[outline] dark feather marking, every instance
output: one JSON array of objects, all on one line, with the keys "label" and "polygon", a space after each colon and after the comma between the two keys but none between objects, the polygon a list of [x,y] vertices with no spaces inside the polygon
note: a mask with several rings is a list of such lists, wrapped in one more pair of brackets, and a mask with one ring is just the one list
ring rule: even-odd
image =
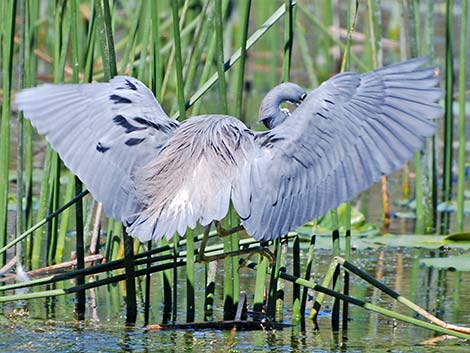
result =
[{"label": "dark feather marking", "polygon": [[325,117],[322,113],[318,112],[315,114],[317,115],[323,118],[323,119],[327,119],[327,117]]},{"label": "dark feather marking", "polygon": [[113,94],[109,96],[110,100],[114,101],[114,105],[115,104],[123,103],[128,104],[133,102],[129,99],[115,94]]},{"label": "dark feather marking", "polygon": [[157,130],[160,130],[160,125],[157,124],[151,121],[141,117],[137,117],[133,118],[133,120],[140,124],[148,126],[153,128]]},{"label": "dark feather marking", "polygon": [[336,104],[332,101],[328,99],[324,99],[324,101],[332,105],[334,105]]},{"label": "dark feather marking", "polygon": [[137,91],[137,88],[135,84],[134,84],[130,81],[126,79],[125,82],[126,80],[126,84],[130,89],[135,91],[136,89]]},{"label": "dark feather marking", "polygon": [[267,139],[262,142],[261,145],[263,147],[272,147],[273,144],[279,141],[285,140],[285,138],[281,137],[277,137],[274,135],[269,135]]},{"label": "dark feather marking", "polygon": [[144,138],[131,138],[127,140],[126,139],[125,144],[128,146],[132,146],[137,145],[141,143],[146,139]]},{"label": "dark feather marking", "polygon": [[168,125],[162,124],[158,124],[145,118],[140,117],[136,117],[132,119],[142,125],[156,129],[158,131],[164,131],[162,132],[167,133],[171,130],[179,126],[173,122],[168,123]]},{"label": "dark feather marking", "polygon": [[103,146],[101,142],[98,142],[97,146],[96,144],[96,150],[101,153],[105,153],[106,151],[110,149],[110,147]]},{"label": "dark feather marking", "polygon": [[306,169],[308,169],[308,167],[304,162],[294,155],[291,156],[291,157]]},{"label": "dark feather marking", "polygon": [[131,124],[128,121],[125,117],[119,114],[120,115],[116,115],[113,119],[113,122],[118,125],[124,128],[125,129],[125,133],[130,133],[132,132],[147,129],[144,127],[138,127]]},{"label": "dark feather marking", "polygon": [[168,123],[171,128],[177,128],[178,126],[179,125],[175,122],[173,121],[171,121]]}]

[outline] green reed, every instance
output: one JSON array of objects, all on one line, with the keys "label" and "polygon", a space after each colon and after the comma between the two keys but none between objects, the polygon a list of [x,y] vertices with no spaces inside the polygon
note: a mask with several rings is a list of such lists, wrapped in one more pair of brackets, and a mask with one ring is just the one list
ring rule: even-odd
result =
[{"label": "green reed", "polygon": [[[452,16],[453,10],[453,0],[446,0],[446,39],[445,62],[445,103],[444,126],[444,150],[443,165],[442,196],[441,198],[443,202],[449,202],[452,197],[452,153],[453,131],[453,95],[454,91],[453,86],[454,82],[453,78],[454,74],[453,57],[453,32],[452,28],[453,20]],[[449,232],[450,222],[450,216],[448,212],[444,212],[442,215],[440,231],[441,234],[446,234]]]},{"label": "green reed", "polygon": [[[10,122],[9,122],[11,111],[11,94],[13,70],[13,44],[15,29],[16,0],[8,0],[3,3],[2,23],[4,24],[2,34],[2,42],[3,80],[2,84],[3,88],[3,96],[1,125],[0,136],[0,221],[0,247],[6,245],[7,241],[8,204],[10,165]],[[0,266],[6,264],[6,256],[0,253]]]},{"label": "green reed", "polygon": [[465,134],[466,130],[466,111],[465,107],[466,99],[465,95],[466,83],[466,76],[467,60],[466,60],[467,36],[468,0],[462,0],[460,31],[460,44],[459,67],[459,123],[458,121],[459,137],[458,164],[459,165],[457,193],[457,231],[463,232],[464,228],[464,215],[465,181],[465,161],[466,153],[465,149],[466,145],[466,138]]}]

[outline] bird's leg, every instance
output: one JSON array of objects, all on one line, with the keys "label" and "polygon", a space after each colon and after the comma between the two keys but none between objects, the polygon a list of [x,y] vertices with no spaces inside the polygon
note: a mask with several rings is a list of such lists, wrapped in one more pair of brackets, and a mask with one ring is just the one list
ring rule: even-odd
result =
[{"label": "bird's leg", "polygon": [[198,253],[198,262],[201,263],[205,263],[210,262],[206,259],[208,259],[205,255],[205,249],[207,245],[209,232],[210,232],[211,224],[209,223],[204,229],[203,238],[202,238]]},{"label": "bird's leg", "polygon": [[275,256],[273,252],[268,248],[261,245],[258,247],[250,249],[246,249],[246,250],[250,250],[246,259],[243,259],[239,267],[239,269],[245,266],[245,265],[250,259],[250,258],[256,254],[259,254],[261,258],[260,259],[260,263],[264,257],[268,260],[270,266],[274,265],[275,261]]},{"label": "bird's leg", "polygon": [[[258,254],[268,259],[270,266],[274,264],[275,260],[275,256],[269,249],[262,246],[257,246],[257,247],[242,249],[214,255],[206,256],[203,252],[199,252],[198,257],[198,262],[203,263],[225,259],[227,257],[239,256],[241,255],[248,254],[248,259],[255,254]],[[239,266],[242,267],[244,266]]]},{"label": "bird's leg", "polygon": [[[205,227],[198,254],[198,263],[207,263],[212,261],[216,261],[228,257],[237,256],[245,254],[248,254],[248,259],[255,254],[259,254],[263,257],[267,257],[271,266],[274,262],[274,254],[267,248],[263,246],[259,246],[255,247],[232,251],[226,253],[222,253],[214,255],[206,256],[205,253],[205,249],[207,245],[210,228],[210,224]],[[241,224],[231,229],[224,229],[220,223],[221,222],[216,221],[216,225],[217,233],[220,237],[228,236],[234,233],[245,229]]]},{"label": "bird's leg", "polygon": [[244,228],[240,223],[238,226],[228,229],[223,228],[223,227],[220,221],[215,221],[216,229],[217,229],[217,233],[219,237],[223,237],[228,236],[234,233],[244,230]]}]

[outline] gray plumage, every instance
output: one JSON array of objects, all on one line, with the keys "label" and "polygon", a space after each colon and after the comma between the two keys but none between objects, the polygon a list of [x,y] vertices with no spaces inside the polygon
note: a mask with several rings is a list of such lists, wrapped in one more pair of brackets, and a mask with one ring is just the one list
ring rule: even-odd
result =
[{"label": "gray plumage", "polygon": [[102,202],[107,215],[123,221],[129,215],[142,209],[141,202],[135,197],[133,175],[134,171],[154,158],[179,124],[175,121],[168,118],[150,91],[143,83],[131,77],[117,76],[108,83],[45,85],[23,90],[16,95],[16,102],[39,133],[43,134],[51,145],[59,154],[65,165],[79,177],[98,201]]},{"label": "gray plumage", "polygon": [[183,236],[187,227],[194,228],[197,224],[206,225],[225,216],[231,201],[248,233],[258,240],[274,239],[351,199],[385,175],[397,169],[423,146],[426,137],[436,132],[433,120],[442,115],[442,108],[435,103],[443,93],[436,86],[439,80],[433,67],[422,67],[428,59],[421,57],[360,75],[349,72],[336,75],[308,94],[291,115],[278,107],[283,100],[299,104],[305,93],[298,85],[287,83],[275,87],[263,100],[259,118],[270,130],[263,132],[250,131],[241,121],[229,116],[211,115],[193,117],[180,124],[168,118],[147,88],[134,78],[117,77],[109,83],[76,85],[45,85],[20,92],[17,97],[19,107],[58,152],[68,167],[81,178],[98,201],[102,202],[107,214],[127,223],[129,233],[141,240],[171,238],[176,231]]}]

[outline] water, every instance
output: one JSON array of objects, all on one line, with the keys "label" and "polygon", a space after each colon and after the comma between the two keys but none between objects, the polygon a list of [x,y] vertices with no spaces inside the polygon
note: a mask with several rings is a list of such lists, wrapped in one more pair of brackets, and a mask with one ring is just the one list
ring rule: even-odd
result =
[{"label": "water", "polygon": [[[332,302],[329,298],[323,305],[319,320],[320,332],[315,331],[312,323],[308,321],[304,332],[298,325],[278,330],[257,331],[185,330],[146,331],[143,327],[143,314],[139,313],[138,325],[130,328],[125,326],[125,308],[123,300],[124,286],[109,286],[87,294],[87,322],[77,323],[73,320],[72,311],[74,297],[70,295],[50,300],[41,299],[29,301],[21,306],[15,303],[4,305],[0,317],[0,352],[261,352],[266,351],[281,352],[465,352],[468,348],[463,340],[451,339],[429,345],[423,343],[439,335],[430,331],[418,328],[350,305],[350,320],[347,332],[332,333],[331,329],[330,312]],[[470,274],[438,270],[417,265],[418,258],[444,255],[441,250],[423,250],[385,247],[378,250],[366,249],[354,251],[354,262],[372,275],[442,319],[455,324],[468,325],[470,321],[470,306],[466,304],[470,301]],[[385,308],[406,314],[411,312],[385,295],[372,288],[359,279],[353,277],[351,294],[375,303]],[[159,323],[161,319],[160,295],[161,285],[158,274],[152,277],[152,297],[156,307],[152,307],[150,323]],[[255,271],[241,268],[242,289],[248,293],[248,302],[252,303]],[[179,271],[179,287],[178,322],[185,322],[184,268]],[[315,272],[320,274],[325,272],[330,260],[330,250],[317,250]],[[196,282],[196,309],[202,308],[202,296],[203,275],[202,266],[197,265]],[[280,315],[286,323],[290,323],[291,284],[287,284],[284,309]],[[220,285],[216,289],[216,319],[221,319],[222,289]],[[197,310],[196,321],[202,321],[202,312]],[[222,283],[223,272],[218,273],[217,283]],[[445,253],[456,254],[459,250],[449,250]],[[456,292],[457,280],[461,288]],[[28,314],[22,315],[24,309]]]}]

